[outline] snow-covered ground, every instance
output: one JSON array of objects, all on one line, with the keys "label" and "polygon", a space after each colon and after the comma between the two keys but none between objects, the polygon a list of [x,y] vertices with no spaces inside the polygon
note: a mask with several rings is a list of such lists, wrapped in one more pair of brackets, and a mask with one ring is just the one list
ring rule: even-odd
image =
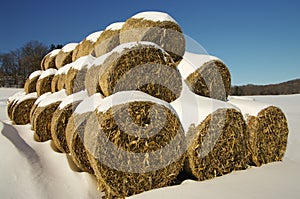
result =
[{"label": "snow-covered ground", "polygon": [[[14,198],[19,199],[25,199],[29,198],[34,199],[47,198],[66,199],[70,198],[75,199],[92,199],[101,198],[102,194],[98,192],[95,178],[89,174],[77,171],[70,158],[66,154],[58,153],[53,150],[51,141],[40,143],[33,140],[33,131],[30,130],[30,125],[19,126],[11,125],[6,112],[6,99],[14,93],[20,91],[17,89],[8,89],[0,88],[0,155],[1,159],[0,170],[0,199]],[[291,198],[296,199],[300,198],[300,127],[300,95],[289,95],[287,96],[270,96],[240,97],[239,100],[254,100],[273,104],[281,108],[287,116],[290,131],[287,152],[283,162],[272,163],[258,168],[251,168],[244,171],[234,172],[225,176],[202,182],[198,182],[189,180],[185,181],[180,185],[153,190],[129,198],[140,198],[144,199],[161,198],[170,198],[174,199],[189,198],[223,198],[237,199],[254,198],[270,198],[274,199]]]}]

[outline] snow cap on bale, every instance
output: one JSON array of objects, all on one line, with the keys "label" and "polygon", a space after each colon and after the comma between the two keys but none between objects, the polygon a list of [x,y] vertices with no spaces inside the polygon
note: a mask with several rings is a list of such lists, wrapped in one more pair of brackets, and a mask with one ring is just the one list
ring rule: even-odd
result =
[{"label": "snow cap on bale", "polygon": [[73,62],[77,60],[79,58],[87,55],[94,54],[95,46],[95,44],[97,40],[100,36],[102,32],[103,31],[97,31],[99,32],[95,32],[87,36],[83,41],[79,43],[73,51],[72,60]]},{"label": "snow cap on bale", "polygon": [[66,75],[66,79],[65,83],[66,89],[66,93],[69,95],[73,93],[75,93],[85,89],[85,80],[86,72],[92,63],[95,59],[96,58],[91,55],[86,55],[88,56],[84,56],[76,60],[76,61],[70,64],[72,65],[71,67],[68,71]]},{"label": "snow cap on bale", "polygon": [[69,43],[67,44],[61,49],[57,55],[55,60],[56,66],[58,69],[62,67],[67,64],[71,63],[72,61],[72,55],[75,48],[78,44],[79,43]]},{"label": "snow cap on bale", "polygon": [[54,113],[52,119],[51,125],[51,129],[52,141],[53,139],[55,145],[61,152],[68,153],[70,152],[67,145],[66,138],[66,129],[69,119],[76,108],[81,101],[82,101],[88,96],[86,91],[81,91],[79,92],[78,92],[68,96],[64,99],[62,101],[59,106]]},{"label": "snow cap on bale", "polygon": [[61,90],[66,88],[65,83],[66,85],[66,75],[72,66],[72,63],[68,64],[66,64],[66,65],[58,69],[53,78],[51,84],[51,90],[53,93]]},{"label": "snow cap on bale", "polygon": [[77,166],[79,168],[83,171],[93,174],[94,172],[89,162],[85,148],[83,144],[84,134],[84,130],[87,120],[94,111],[99,105],[102,101],[103,97],[99,92],[95,94],[86,98],[79,104],[69,120],[66,129],[66,138],[68,149],[70,150],[71,156],[74,162]]},{"label": "snow cap on bale", "polygon": [[14,107],[16,104],[16,103],[18,100],[19,99],[25,96],[26,94],[26,92],[22,91],[20,91],[16,93],[8,98],[7,105],[8,103],[7,108],[7,112],[8,116],[10,119],[11,121],[12,119],[12,115]]},{"label": "snow cap on bale", "polygon": [[51,88],[52,80],[54,76],[57,71],[56,69],[50,68],[42,73],[37,81],[36,85],[36,89],[38,96],[40,96],[45,93],[47,92],[51,92]]},{"label": "snow cap on bale", "polygon": [[225,64],[218,58],[213,56],[201,54],[197,54],[186,52],[182,60],[178,66],[178,68],[182,76],[189,87],[195,94],[216,99],[226,101],[230,91],[231,85],[231,76],[229,70]]},{"label": "snow cap on bale", "polygon": [[95,56],[98,57],[109,52],[120,44],[119,35],[121,29],[124,23],[125,22],[117,22],[110,24],[101,34],[100,36],[97,40],[95,44]]},{"label": "snow cap on bale", "polygon": [[156,44],[149,42],[132,42],[130,43],[122,44],[111,51],[105,59],[101,57],[96,61],[98,66],[102,64],[99,74],[99,82],[102,93],[106,96],[108,96],[120,91],[131,90],[137,90],[142,91],[148,94],[166,101],[169,102],[173,101],[178,98],[181,91],[181,76],[171,56]]},{"label": "snow cap on bale", "polygon": [[249,157],[249,164],[253,166],[259,166],[272,162],[278,161],[282,161],[286,150],[288,139],[288,133],[289,133],[287,121],[285,115],[281,109],[277,107],[270,104],[261,103],[250,99],[246,100],[238,97],[231,97],[229,102],[239,107],[242,111],[247,121],[247,128],[249,135],[247,142],[248,149],[251,154]]},{"label": "snow cap on bale", "polygon": [[104,185],[106,197],[124,197],[143,192],[148,190],[166,186],[173,182],[181,169],[182,169],[185,157],[185,143],[184,132],[176,113],[169,103],[139,91],[122,91],[105,98],[88,120],[86,125],[84,137],[84,142],[92,167],[94,170],[100,186]]},{"label": "snow cap on bale", "polygon": [[18,125],[24,125],[30,123],[30,111],[37,98],[37,93],[35,92],[33,93],[27,94],[24,96],[23,96],[16,101],[14,107],[13,105],[12,118],[13,123],[17,124]]},{"label": "snow cap on bale", "polygon": [[33,129],[35,132],[34,136],[36,141],[43,142],[52,139],[51,134],[51,123],[53,114],[60,104],[63,99],[67,96],[64,89],[60,91],[52,94],[48,96],[44,99],[39,102],[37,107],[33,114]]},{"label": "snow cap on bale", "polygon": [[36,85],[39,78],[42,73],[42,71],[41,70],[37,70],[30,74],[29,78],[26,81],[24,87],[24,89],[26,93],[27,94],[31,93],[36,92]]},{"label": "snow cap on bale", "polygon": [[185,51],[185,40],[184,35],[180,27],[176,21],[172,17],[166,13],[149,11],[136,14],[128,19],[122,27],[120,34],[120,43],[126,43],[136,41],[148,41],[153,42],[160,46],[170,54],[173,58],[175,62],[181,61]]},{"label": "snow cap on bale", "polygon": [[62,49],[57,49],[53,50],[44,57],[41,62],[41,68],[42,70],[46,70],[50,68],[57,68],[56,65],[55,61],[56,57],[60,51]]}]

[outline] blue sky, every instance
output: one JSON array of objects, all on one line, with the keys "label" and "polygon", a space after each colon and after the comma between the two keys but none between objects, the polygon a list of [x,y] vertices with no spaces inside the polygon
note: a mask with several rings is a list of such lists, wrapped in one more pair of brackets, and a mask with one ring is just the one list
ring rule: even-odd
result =
[{"label": "blue sky", "polygon": [[112,22],[123,21],[138,12],[149,10],[163,11],[169,13],[181,26],[185,34],[193,39],[203,46],[208,53],[220,57],[227,65],[231,72],[233,85],[275,83],[293,79],[300,78],[300,0],[254,0],[250,1],[234,0],[150,0],[112,0],[108,1],[92,0],[53,0],[49,1],[35,0],[10,0],[1,2],[0,13],[0,52],[6,52],[19,48],[29,40],[38,40],[47,45],[54,44],[65,44],[71,42],[79,42],[90,33],[103,29]]}]

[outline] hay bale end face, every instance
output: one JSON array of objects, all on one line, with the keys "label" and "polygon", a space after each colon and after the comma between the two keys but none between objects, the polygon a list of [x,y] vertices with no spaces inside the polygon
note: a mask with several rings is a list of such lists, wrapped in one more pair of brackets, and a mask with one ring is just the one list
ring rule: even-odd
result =
[{"label": "hay bale end face", "polygon": [[72,63],[70,63],[60,68],[57,71],[54,76],[51,83],[51,90],[53,93],[61,90],[66,88],[66,84],[65,86],[66,80],[66,75],[72,66]]},{"label": "hay bale end face", "polygon": [[44,94],[40,96],[39,96],[33,105],[30,111],[30,120],[31,128],[33,131],[33,127],[34,113],[35,111],[38,106],[39,103],[50,95],[51,95],[51,92],[48,92]]},{"label": "hay bale end face", "polygon": [[98,107],[104,97],[101,94],[97,93],[83,100],[77,107],[75,111],[69,119],[68,124],[66,128],[66,137],[68,149],[70,150],[71,156],[74,162],[81,170],[89,173],[94,174],[94,172],[91,166],[83,143],[84,137],[84,131],[87,119],[88,119],[94,110]]},{"label": "hay bale end face", "polygon": [[56,49],[52,51],[45,56],[41,62],[41,68],[42,70],[46,70],[52,68],[53,68],[57,69],[55,61],[57,55],[61,49]]},{"label": "hay bale end face", "polygon": [[67,96],[60,104],[59,106],[54,113],[52,118],[51,127],[51,133],[52,139],[57,148],[62,152],[66,153],[70,153],[66,140],[66,129],[69,119],[74,111],[78,105],[83,99],[87,97],[87,95],[86,91],[83,91]]},{"label": "hay bale end face", "polygon": [[14,106],[13,105],[12,118],[13,123],[17,124],[18,125],[24,125],[30,123],[30,111],[37,98],[37,93],[35,92],[36,93],[31,93],[24,96],[17,100]]},{"label": "hay bale end face", "polygon": [[56,57],[55,62],[56,66],[58,69],[62,67],[67,64],[71,63],[72,61],[72,57],[73,51],[78,44],[79,43],[68,43],[70,44],[66,44],[59,52]]},{"label": "hay bale end face", "polygon": [[99,32],[95,32],[86,37],[83,41],[79,43],[73,51],[72,60],[72,62],[74,62],[79,58],[85,56],[90,55],[94,52],[95,44],[95,43],[100,36],[102,32],[103,31],[97,31]]},{"label": "hay bale end face", "polygon": [[60,104],[63,99],[66,98],[66,94],[64,89],[60,91],[52,94],[45,98],[44,100],[40,101],[33,114],[33,123],[32,127],[35,132],[34,136],[37,141],[42,142],[52,139],[51,134],[51,123],[53,114]]},{"label": "hay bale end face", "polygon": [[85,131],[84,142],[88,155],[97,178],[100,183],[104,183],[105,191],[108,197],[126,197],[149,190],[166,186],[173,182],[181,169],[182,169],[185,157],[185,141],[183,129],[177,115],[171,107],[165,102],[141,92],[135,91],[117,93],[104,99],[95,112],[89,119],[86,125]]},{"label": "hay bale end face", "polygon": [[44,93],[51,92],[52,80],[54,76],[57,71],[58,70],[54,69],[50,68],[42,73],[37,81],[36,85],[36,89],[38,96],[40,96],[44,94]]},{"label": "hay bale end face", "polygon": [[149,41],[155,43],[160,46],[171,55],[175,62],[177,62],[182,59],[185,51],[185,40],[184,35],[180,27],[176,21],[169,15],[165,13],[159,12],[143,12],[135,15],[128,19],[122,27],[120,34],[120,43],[126,43],[136,41]]},{"label": "hay bale end face", "polygon": [[42,73],[42,71],[40,70],[36,70],[38,71],[33,72],[26,81],[24,87],[24,89],[26,93],[27,94],[31,93],[36,92],[36,85],[39,78]]},{"label": "hay bale end face", "polygon": [[171,56],[161,48],[155,44],[150,42],[133,42],[131,43],[123,44],[117,47],[108,54],[110,54],[104,61],[102,65],[99,80],[102,93],[106,96],[108,96],[120,91],[133,90],[138,90],[146,93],[150,95],[169,102],[173,101],[179,97],[182,86],[181,76]]},{"label": "hay bale end face", "polygon": [[7,114],[10,119],[11,121],[12,119],[12,115],[14,107],[19,99],[20,99],[26,95],[26,93],[22,91],[20,91],[16,93],[15,94],[8,98],[7,107]]}]

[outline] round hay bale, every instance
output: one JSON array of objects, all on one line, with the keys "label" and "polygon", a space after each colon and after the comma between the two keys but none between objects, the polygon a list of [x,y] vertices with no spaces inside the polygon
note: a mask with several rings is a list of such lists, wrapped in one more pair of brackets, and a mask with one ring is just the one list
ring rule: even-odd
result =
[{"label": "round hay bale", "polygon": [[176,21],[169,15],[165,13],[159,12],[143,12],[135,15],[128,19],[122,27],[120,34],[120,43],[126,43],[136,41],[149,41],[155,43],[160,46],[171,55],[175,62],[177,62],[182,59],[185,51],[185,40],[184,35],[180,27]]},{"label": "round hay bale", "polygon": [[42,70],[46,70],[50,68],[54,68],[57,69],[55,61],[57,55],[61,49],[56,49],[54,50],[49,53],[42,59],[41,64],[41,68]]},{"label": "round hay bale", "polygon": [[18,100],[19,99],[25,96],[27,94],[23,91],[20,91],[16,93],[15,94],[8,98],[7,105],[8,103],[7,108],[7,114],[10,119],[11,121],[12,119],[12,115],[14,107],[16,104]]},{"label": "round hay bale", "polygon": [[88,55],[80,58],[71,64],[72,65],[71,67],[66,74],[65,82],[66,92],[69,95],[78,92],[82,90],[85,90],[85,79],[86,73],[88,69],[92,63],[95,59],[93,56],[89,55]]},{"label": "round hay bale", "polygon": [[186,53],[183,59],[178,66],[178,68],[190,89],[192,91],[196,94],[199,95],[216,99],[226,101],[230,91],[231,85],[231,76],[229,70],[225,64],[218,58],[213,56],[207,55],[198,54]]},{"label": "round hay bale", "polygon": [[51,134],[51,123],[53,114],[60,104],[63,99],[67,96],[64,89],[60,91],[50,95],[46,98],[44,100],[40,101],[33,114],[33,125],[32,125],[34,132],[35,130],[34,136],[35,140],[41,142],[47,141],[52,139]]},{"label": "round hay bale", "polygon": [[66,129],[66,137],[68,149],[70,150],[71,156],[73,160],[77,167],[84,171],[89,173],[94,174],[94,172],[91,166],[83,143],[84,135],[84,131],[87,120],[94,110],[98,107],[104,97],[101,94],[97,93],[85,99],[78,105],[76,109],[72,115],[69,119]]},{"label": "round hay bale", "polygon": [[161,48],[155,44],[150,42],[131,42],[133,43],[122,44],[111,51],[109,56],[104,61],[102,65],[100,74],[99,75],[99,79],[101,90],[106,97],[120,91],[131,90],[138,90],[146,93],[150,95],[169,102],[173,101],[178,98],[181,91],[182,85],[181,76],[170,55]]},{"label": "round hay bale", "polygon": [[97,31],[99,32],[95,32],[86,37],[83,41],[78,44],[73,51],[72,60],[72,62],[74,62],[79,58],[85,56],[90,55],[94,52],[95,48],[95,43],[100,36],[102,32],[103,31]]},{"label": "round hay bale", "polygon": [[51,133],[52,139],[54,143],[58,150],[65,153],[70,153],[66,140],[66,129],[68,122],[69,119],[74,111],[78,105],[83,99],[87,97],[87,93],[86,91],[82,91],[68,96],[61,102],[59,106],[54,113],[52,118],[51,127]]},{"label": "round hay bale", "polygon": [[33,93],[27,94],[19,99],[17,101],[15,105],[14,106],[12,113],[12,122],[18,125],[24,125],[30,123],[30,111],[37,98],[37,93],[35,92]]},{"label": "round hay bale", "polygon": [[30,111],[30,120],[31,128],[33,131],[33,123],[34,117],[34,113],[38,105],[41,101],[45,99],[50,95],[53,93],[50,92],[48,92],[44,94],[40,96],[39,96],[33,105]]},{"label": "round hay bale", "polygon": [[66,44],[59,52],[56,57],[55,62],[56,66],[58,69],[62,67],[67,64],[71,63],[72,61],[72,55],[75,48],[78,44],[79,43],[68,43],[70,44]]},{"label": "round hay bale", "polygon": [[45,93],[50,92],[51,92],[52,80],[54,76],[57,71],[56,69],[50,68],[42,73],[37,81],[36,85],[36,89],[38,96],[40,96]]},{"label": "round hay bale", "polygon": [[185,141],[183,129],[176,113],[168,103],[138,91],[124,91],[115,94],[104,99],[95,112],[88,120],[86,125],[84,137],[84,144],[91,162],[92,167],[99,182],[104,184],[106,197],[118,197],[122,198],[143,192],[149,190],[166,186],[173,182],[181,169],[182,169],[185,157]]},{"label": "round hay bale", "polygon": [[121,29],[124,23],[125,22],[115,22],[117,23],[113,23],[106,28],[101,34],[99,38],[97,40],[95,44],[95,56],[98,57],[103,55],[109,52],[119,45],[120,44],[119,35]]},{"label": "round hay bale", "polygon": [[51,84],[51,91],[54,92],[52,93],[57,92],[63,89],[66,89],[66,75],[72,66],[72,63],[70,63],[58,69],[53,78]]},{"label": "round hay bale", "polygon": [[36,92],[36,85],[39,78],[42,73],[42,71],[40,70],[36,70],[38,71],[33,72],[26,81],[24,87],[24,89],[26,93],[27,94]]}]

